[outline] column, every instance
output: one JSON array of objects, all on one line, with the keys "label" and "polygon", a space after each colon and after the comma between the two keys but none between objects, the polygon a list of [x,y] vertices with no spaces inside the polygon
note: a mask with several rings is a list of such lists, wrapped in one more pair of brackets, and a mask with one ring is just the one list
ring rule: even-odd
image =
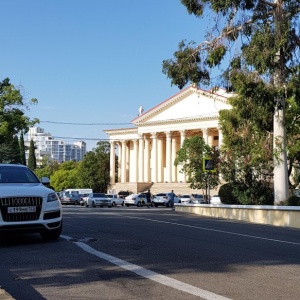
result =
[{"label": "column", "polygon": [[115,184],[115,145],[114,141],[111,141],[110,144],[110,184],[113,185]]},{"label": "column", "polygon": [[124,183],[126,182],[126,141],[122,141],[121,146],[122,144],[121,148],[121,152],[122,156],[121,161],[121,182]]},{"label": "column", "polygon": [[133,181],[133,182],[137,182],[138,176],[138,162],[139,152],[138,147],[139,143],[138,145],[138,140],[134,140],[133,142],[134,146],[134,156],[133,169],[132,167],[133,172],[133,176],[131,177]]},{"label": "column", "polygon": [[150,182],[150,175],[149,177],[150,171],[150,141],[145,135],[144,138],[144,143],[145,147],[144,154],[144,182]]},{"label": "column", "polygon": [[131,142],[133,145],[133,141],[126,141],[125,146],[126,151],[126,155],[125,162],[126,160],[125,175],[125,182],[129,182],[131,181],[130,174],[130,168],[132,163],[131,152]]},{"label": "column", "polygon": [[117,142],[118,150],[118,180],[116,181],[121,182],[121,154],[122,152],[121,147],[121,143],[119,142]]},{"label": "column", "polygon": [[[183,130],[181,131],[180,132],[180,137],[181,139],[180,144],[181,142],[181,148],[185,139],[186,134],[184,130]],[[185,173],[182,173],[182,182],[186,182],[186,177]]]},{"label": "column", "polygon": [[213,135],[213,131],[211,130],[207,130],[208,137],[207,138],[208,142],[207,142],[210,147],[214,146],[213,145],[213,140],[214,136]]},{"label": "column", "polygon": [[203,139],[206,144],[208,144],[208,132],[207,128],[202,128]]},{"label": "column", "polygon": [[173,182],[177,182],[177,168],[174,164],[175,158],[176,160],[177,144],[177,139],[178,138],[174,137],[172,139],[172,155],[171,162],[172,176],[171,181]]},{"label": "column", "polygon": [[138,166],[138,181],[140,182],[144,182],[144,140],[143,135],[140,135],[139,138],[139,144],[138,148],[139,148]]},{"label": "column", "polygon": [[172,157],[171,152],[171,145],[172,147],[171,141],[172,143],[171,136],[171,132],[166,132],[166,179],[164,179],[168,182],[171,182],[171,165],[172,167],[171,160]]},{"label": "column", "polygon": [[162,138],[158,138],[157,141],[157,175],[157,182],[162,182],[164,181],[163,174],[163,161],[164,157],[163,156],[163,143]]},{"label": "column", "polygon": [[157,137],[156,133],[152,133],[151,137],[152,139],[152,149],[151,154],[152,154],[151,158],[152,166],[152,174],[150,175],[154,176],[152,178],[152,182],[157,182]]},{"label": "column", "polygon": [[222,147],[223,139],[223,134],[220,128],[218,128],[218,136],[219,134],[218,141],[218,149],[220,149],[221,145]]}]

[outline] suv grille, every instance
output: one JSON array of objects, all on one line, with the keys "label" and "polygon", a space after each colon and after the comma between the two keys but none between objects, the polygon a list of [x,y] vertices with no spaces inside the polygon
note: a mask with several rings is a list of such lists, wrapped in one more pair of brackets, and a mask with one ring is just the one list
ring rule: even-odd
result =
[{"label": "suv grille", "polygon": [[[0,198],[0,205],[1,213],[3,221],[7,222],[30,221],[38,220],[39,219],[42,207],[42,201],[43,201],[42,197],[9,197],[7,198]],[[37,211],[33,212],[10,213],[8,213],[8,207],[27,207],[30,206],[35,206]]]}]

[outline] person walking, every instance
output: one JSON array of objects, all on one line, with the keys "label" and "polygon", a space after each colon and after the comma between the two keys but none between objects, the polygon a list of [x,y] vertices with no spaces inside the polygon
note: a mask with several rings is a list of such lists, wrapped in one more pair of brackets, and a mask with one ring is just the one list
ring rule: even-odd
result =
[{"label": "person walking", "polygon": [[169,200],[169,205],[172,207],[174,207],[174,201],[175,195],[173,190],[171,190],[171,194],[170,192],[168,196]]},{"label": "person walking", "polygon": [[146,194],[147,204],[148,209],[151,205],[151,195],[150,188]]}]

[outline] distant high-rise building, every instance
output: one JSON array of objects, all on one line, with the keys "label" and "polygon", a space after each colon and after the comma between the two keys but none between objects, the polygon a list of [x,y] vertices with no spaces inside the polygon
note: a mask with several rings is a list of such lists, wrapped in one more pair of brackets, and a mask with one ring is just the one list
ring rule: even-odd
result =
[{"label": "distant high-rise building", "polygon": [[[60,163],[66,161],[82,161],[86,153],[86,143],[83,141],[79,141],[72,144],[62,140],[56,139],[49,133],[46,133],[43,128],[37,127],[31,127],[28,133],[27,140],[25,136],[25,145],[29,147],[30,140],[33,140],[36,149],[35,150],[37,165],[40,165],[42,160],[45,156],[52,160],[56,161]],[[26,152],[26,161],[28,158],[28,149]]]}]

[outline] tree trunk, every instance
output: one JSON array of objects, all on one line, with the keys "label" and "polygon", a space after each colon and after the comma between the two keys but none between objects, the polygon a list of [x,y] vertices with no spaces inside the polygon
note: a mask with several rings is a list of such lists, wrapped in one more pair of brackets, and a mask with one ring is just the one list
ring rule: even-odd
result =
[{"label": "tree trunk", "polygon": [[[288,177],[287,157],[286,150],[286,140],[285,117],[285,106],[286,102],[284,96],[279,95],[274,99],[275,103],[275,107],[273,119],[273,140],[274,162],[274,204],[276,205],[281,203],[287,199],[289,194]],[[285,66],[284,56],[280,48],[276,58],[277,68],[274,75],[274,86],[278,89],[284,87],[285,82],[285,78],[284,74]],[[277,44],[279,43],[281,36],[281,29],[283,17],[283,13],[282,9],[284,1],[280,0],[274,0],[274,2],[277,6],[274,11],[275,29],[276,34]]]}]

